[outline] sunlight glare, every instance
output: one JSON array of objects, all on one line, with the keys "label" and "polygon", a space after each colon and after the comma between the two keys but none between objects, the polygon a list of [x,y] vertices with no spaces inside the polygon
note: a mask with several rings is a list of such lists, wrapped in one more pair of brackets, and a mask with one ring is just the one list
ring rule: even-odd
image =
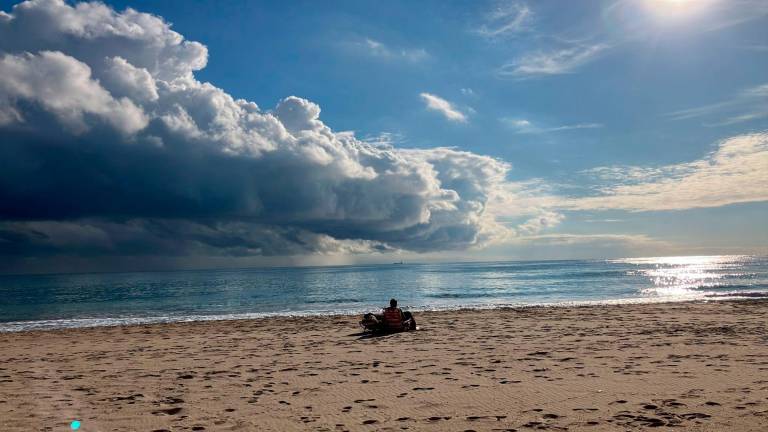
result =
[{"label": "sunlight glare", "polygon": [[710,7],[710,6],[718,0],[646,0],[644,4],[646,9],[658,20],[665,21],[677,21],[689,19],[700,14]]}]

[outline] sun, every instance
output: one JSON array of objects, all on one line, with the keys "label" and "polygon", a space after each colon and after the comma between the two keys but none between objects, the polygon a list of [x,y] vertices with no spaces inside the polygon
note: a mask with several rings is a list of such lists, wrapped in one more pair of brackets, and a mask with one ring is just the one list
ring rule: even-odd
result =
[{"label": "sun", "polygon": [[658,19],[665,21],[677,21],[694,17],[709,8],[709,7],[718,0],[645,0],[644,3],[646,9]]}]

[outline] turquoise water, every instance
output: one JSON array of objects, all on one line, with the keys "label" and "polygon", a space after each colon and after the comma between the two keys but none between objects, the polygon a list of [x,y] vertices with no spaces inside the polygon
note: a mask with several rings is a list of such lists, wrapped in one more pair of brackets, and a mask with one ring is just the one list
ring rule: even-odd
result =
[{"label": "turquoise water", "polygon": [[0,276],[0,331],[156,322],[331,313],[359,313],[386,305],[390,297],[398,297],[401,305],[412,310],[435,310],[468,307],[477,308],[549,304],[674,301],[768,295],[768,257],[748,256],[718,256],[714,257],[679,257],[600,260],[419,264],[160,272]]}]

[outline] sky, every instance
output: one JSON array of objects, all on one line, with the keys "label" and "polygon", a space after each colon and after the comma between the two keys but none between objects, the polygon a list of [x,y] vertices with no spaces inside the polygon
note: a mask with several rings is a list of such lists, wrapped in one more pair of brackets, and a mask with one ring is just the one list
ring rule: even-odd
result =
[{"label": "sky", "polygon": [[19,3],[0,0],[0,179],[0,272],[110,271],[224,267],[442,261],[597,258],[670,255],[767,254],[768,247],[768,2],[761,0],[461,1],[290,1],[146,1],[74,2],[35,0]]}]

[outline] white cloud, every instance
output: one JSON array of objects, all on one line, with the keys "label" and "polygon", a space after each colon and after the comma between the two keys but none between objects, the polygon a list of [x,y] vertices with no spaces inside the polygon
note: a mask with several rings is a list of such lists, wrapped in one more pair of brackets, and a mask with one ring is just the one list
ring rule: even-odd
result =
[{"label": "white cloud", "polygon": [[579,67],[597,58],[608,49],[609,45],[602,43],[587,45],[578,45],[563,49],[546,52],[538,52],[525,55],[500,67],[497,71],[497,75],[504,77],[524,78],[571,73]]},{"label": "white cloud", "polygon": [[13,120],[25,122],[17,101],[24,100],[39,105],[45,110],[55,115],[60,121],[74,132],[81,133],[88,129],[85,116],[93,115],[110,124],[120,131],[130,134],[143,129],[149,121],[141,108],[128,98],[116,99],[96,81],[92,77],[90,67],[74,58],[57,51],[42,51],[37,54],[25,53],[16,55],[0,53],[0,114],[1,123],[8,124]]},{"label": "white cloud", "polygon": [[696,161],[653,168],[630,166],[600,167],[588,170],[587,174],[603,182],[600,195],[577,198],[561,198],[558,208],[573,210],[624,210],[633,212],[679,210],[695,208],[717,207],[740,203],[768,201],[768,132],[734,136],[720,142],[717,150]]},{"label": "white cloud", "polygon": [[407,142],[406,136],[404,134],[397,132],[379,132],[381,133],[366,135],[360,139],[364,142],[372,145],[379,146],[390,147]]},{"label": "white cloud", "polygon": [[119,52],[126,61],[135,67],[146,69],[157,79],[166,80],[179,77],[191,77],[192,72],[204,68],[207,63],[207,48],[198,42],[187,41],[160,17],[129,8],[119,13],[101,2],[79,2],[73,7],[62,0],[38,0],[19,3],[14,6],[11,14],[0,20],[0,51],[27,52],[35,53],[41,51],[62,51],[95,69],[111,53]]},{"label": "white cloud", "polygon": [[764,118],[768,118],[768,84],[761,84],[743,90],[727,100],[716,103],[669,112],[666,116],[672,120],[711,119],[703,125],[712,127],[719,126],[725,126]]},{"label": "white cloud", "polygon": [[426,108],[440,113],[447,119],[451,121],[464,123],[467,122],[467,118],[465,114],[456,109],[450,102],[436,95],[428,93],[421,93],[420,96],[426,104]]},{"label": "white cloud", "polygon": [[551,211],[542,211],[537,215],[529,219],[523,223],[517,226],[517,232],[523,235],[530,235],[537,234],[547,229],[557,226],[564,219],[564,215]]},{"label": "white cloud", "polygon": [[554,233],[518,237],[511,243],[513,252],[516,244],[522,250],[521,259],[535,259],[539,257],[547,259],[557,258],[564,259],[604,258],[622,256],[647,256],[672,254],[686,251],[671,243],[641,234],[588,234]]},{"label": "white cloud", "polygon": [[756,86],[747,89],[742,92],[745,97],[768,97],[768,83]]},{"label": "white cloud", "polygon": [[532,125],[530,121],[523,119],[503,118],[502,121],[507,124],[514,127],[519,129],[523,129],[531,127]]},{"label": "white cloud", "polygon": [[525,3],[519,2],[505,2],[497,5],[492,12],[487,15],[485,23],[478,29],[478,33],[486,37],[493,38],[497,38],[519,33],[527,29],[533,17],[533,12]]},{"label": "white cloud", "polygon": [[603,128],[603,125],[599,123],[583,123],[550,127],[540,127],[527,120],[506,117],[499,120],[516,131],[517,134],[538,134],[571,130]]},{"label": "white cloud", "polygon": [[702,28],[703,31],[716,31],[763,18],[768,15],[768,4],[763,0],[731,0],[724,2],[714,1],[710,0],[711,7],[710,16],[715,17],[715,21]]},{"label": "white cloud", "polygon": [[424,48],[398,48],[392,47],[380,41],[369,38],[362,38],[364,39],[346,43],[343,45],[348,49],[356,53],[387,61],[400,60],[417,63],[429,59],[430,55]]},{"label": "white cloud", "polygon": [[551,132],[567,130],[580,129],[595,129],[604,127],[604,125],[597,123],[579,123],[581,124],[567,125],[549,128],[545,129],[546,132]]},{"label": "white cloud", "polygon": [[147,101],[155,101],[159,98],[156,83],[149,71],[143,68],[134,67],[123,58],[120,57],[106,58],[107,67],[105,68],[102,80],[107,82],[113,95]]},{"label": "white cloud", "polygon": [[[727,206],[733,204],[768,201],[768,131],[731,137],[718,143],[717,149],[699,160],[657,167],[627,166],[607,166],[593,168],[581,173],[586,177],[587,188],[594,193],[581,196],[566,193],[572,183],[584,184],[584,178],[556,185],[543,179],[533,179],[521,182],[507,182],[494,190],[487,203],[489,213],[493,214],[496,220],[518,233],[518,237],[508,237],[509,242],[521,240],[520,236],[532,235],[537,226],[555,226],[563,212],[627,211],[631,212],[670,211]],[[547,223],[537,223],[543,217]]]},{"label": "white cloud", "polygon": [[638,234],[578,234],[559,233],[555,234],[544,234],[519,237],[517,241],[528,243],[556,245],[560,246],[582,244],[592,247],[598,247],[598,245],[620,245],[631,246],[632,248],[643,247],[652,248],[658,250],[658,246],[669,246],[668,243],[652,238],[646,235]]},{"label": "white cloud", "polygon": [[731,116],[721,120],[713,122],[705,123],[704,126],[711,127],[725,126],[747,122],[761,119],[768,118],[768,107],[762,109],[758,109],[754,111],[749,113]]}]

